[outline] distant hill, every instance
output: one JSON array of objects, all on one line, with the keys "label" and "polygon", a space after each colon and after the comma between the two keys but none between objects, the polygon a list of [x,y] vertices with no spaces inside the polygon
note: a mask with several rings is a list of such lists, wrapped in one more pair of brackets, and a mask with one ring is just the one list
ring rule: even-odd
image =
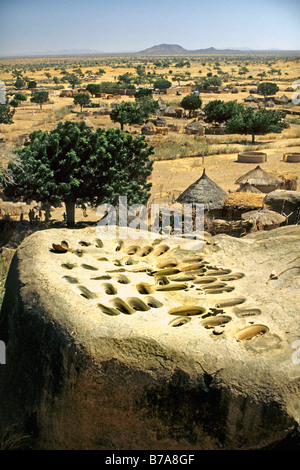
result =
[{"label": "distant hill", "polygon": [[188,50],[179,45],[175,44],[161,44],[146,49],[139,52],[138,54],[149,55],[170,55],[183,54],[200,53],[207,54],[211,53],[213,54],[225,52],[239,52],[232,50],[219,50],[213,47],[208,48],[204,49],[192,50]]},{"label": "distant hill", "polygon": [[140,54],[149,55],[165,55],[184,54],[188,52],[188,51],[181,46],[176,44],[170,45],[172,44],[162,44],[151,47],[139,52]]},{"label": "distant hill", "polygon": [[288,52],[292,53],[298,51],[284,51],[277,49],[275,49],[272,51],[270,49],[265,51],[263,50],[253,50],[249,48],[233,49],[217,49],[213,47],[202,49],[192,50],[188,50],[179,45],[175,44],[160,44],[146,49],[139,52],[136,54],[147,55],[159,55],[194,54],[217,54],[244,53],[242,54],[251,53],[271,53],[269,52],[279,53]]}]

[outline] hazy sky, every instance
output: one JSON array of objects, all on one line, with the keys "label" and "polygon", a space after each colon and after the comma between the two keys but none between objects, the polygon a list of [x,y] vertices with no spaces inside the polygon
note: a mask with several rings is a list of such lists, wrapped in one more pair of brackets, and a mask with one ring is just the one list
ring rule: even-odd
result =
[{"label": "hazy sky", "polygon": [[199,49],[213,46],[220,49],[249,47],[255,49],[267,49],[274,48],[295,50],[300,49],[300,0],[220,0],[214,1],[194,0],[0,0],[0,56],[76,49],[87,49],[106,52],[127,52],[138,51],[161,43],[178,44],[187,49]]}]

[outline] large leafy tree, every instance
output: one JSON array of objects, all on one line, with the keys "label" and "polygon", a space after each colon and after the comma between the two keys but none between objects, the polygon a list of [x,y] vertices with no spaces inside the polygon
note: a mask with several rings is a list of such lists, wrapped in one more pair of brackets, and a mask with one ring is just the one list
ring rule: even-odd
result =
[{"label": "large leafy tree", "polygon": [[282,130],[285,126],[284,122],[282,122],[284,115],[275,111],[271,110],[261,109],[257,111],[250,108],[244,108],[242,112],[235,114],[232,118],[227,121],[227,132],[235,134],[248,134],[252,135],[252,143],[255,143],[255,135],[261,134],[265,134]]},{"label": "large leafy tree", "polygon": [[258,85],[257,90],[258,93],[264,95],[266,98],[266,96],[275,95],[279,90],[279,88],[277,84],[276,83],[268,82],[263,82]]},{"label": "large leafy tree", "polygon": [[100,93],[102,88],[100,84],[88,84],[86,88],[86,90],[90,92],[93,95],[91,96],[95,96],[96,93]]},{"label": "large leafy tree", "polygon": [[40,109],[42,109],[42,105],[47,102],[49,97],[48,92],[49,91],[36,91],[38,92],[34,92],[31,98],[31,102],[32,102],[36,103],[40,105]]},{"label": "large leafy tree", "polygon": [[192,93],[184,97],[181,102],[181,105],[184,109],[189,111],[189,116],[190,116],[192,111],[197,109],[201,108],[202,104],[202,101],[198,95]]},{"label": "large leafy tree", "polygon": [[158,90],[166,89],[171,87],[172,83],[166,79],[162,78],[158,78],[154,83],[153,85],[155,89],[160,89]]},{"label": "large leafy tree", "polygon": [[138,203],[144,204],[149,199],[151,183],[146,182],[152,171],[152,162],[149,157],[153,152],[153,148],[148,146],[143,136],[138,136],[134,138],[118,129],[97,129],[94,133],[86,126],[84,122],[76,123],[68,121],[58,124],[57,128],[49,132],[36,131],[29,135],[29,139],[18,152],[19,163],[10,163],[8,169],[12,179],[4,188],[4,192],[7,197],[29,201],[46,202],[57,205],[65,202],[68,227],[75,224],[75,205],[90,203],[93,207],[106,202],[112,202],[115,194],[126,195],[129,204]]},{"label": "large leafy tree", "polygon": [[143,124],[144,120],[144,113],[139,106],[135,103],[126,102],[116,106],[110,113],[110,117],[113,122],[118,122],[120,125],[122,131],[125,124],[131,125],[134,124]]},{"label": "large leafy tree", "polygon": [[89,105],[91,101],[88,93],[79,93],[74,96],[74,102],[75,106],[77,103],[80,107],[82,113],[83,107],[84,106]]},{"label": "large leafy tree", "polygon": [[226,102],[219,100],[213,100],[205,105],[204,109],[203,109],[206,115],[206,121],[211,123],[216,122],[214,123],[219,123],[226,122],[234,116],[242,112],[244,108],[242,104],[238,104],[237,102],[233,100],[228,102]]}]

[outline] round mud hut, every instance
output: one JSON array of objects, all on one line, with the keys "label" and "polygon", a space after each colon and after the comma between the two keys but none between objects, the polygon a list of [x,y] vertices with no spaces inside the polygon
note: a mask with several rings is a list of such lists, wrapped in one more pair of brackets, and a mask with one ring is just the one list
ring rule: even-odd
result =
[{"label": "round mud hut", "polygon": [[268,193],[277,189],[281,185],[283,181],[279,178],[275,176],[271,173],[265,171],[258,165],[257,167],[247,173],[236,180],[235,184],[239,184],[241,186],[247,182],[263,193]]},{"label": "round mud hut", "polygon": [[185,131],[187,134],[194,135],[203,135],[205,134],[205,130],[204,126],[198,122],[200,121],[194,120],[185,127]]},{"label": "round mud hut", "polygon": [[191,185],[177,198],[176,202],[183,204],[204,204],[204,211],[210,215],[217,217],[222,215],[222,212],[227,194],[226,192],[206,175],[205,168],[201,177],[195,182]]},{"label": "round mud hut", "polygon": [[237,162],[248,163],[262,163],[267,161],[267,154],[262,152],[246,151],[248,152],[242,152],[238,154]]},{"label": "round mud hut", "polygon": [[287,153],[285,154],[284,155],[284,159],[283,157],[284,162],[297,163],[299,163],[300,161],[300,153]]},{"label": "round mud hut", "polygon": [[144,135],[155,135],[157,130],[155,125],[150,121],[148,121],[141,129],[141,133]]},{"label": "round mud hut", "polygon": [[271,230],[279,227],[282,223],[286,221],[286,217],[278,213],[267,209],[264,207],[261,209],[247,212],[242,215],[242,220],[250,222],[252,225],[252,231],[259,230]]}]

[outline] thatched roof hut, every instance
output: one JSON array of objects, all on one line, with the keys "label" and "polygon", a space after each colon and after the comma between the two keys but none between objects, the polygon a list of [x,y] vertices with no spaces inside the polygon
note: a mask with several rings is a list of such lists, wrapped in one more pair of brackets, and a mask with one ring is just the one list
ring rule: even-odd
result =
[{"label": "thatched roof hut", "polygon": [[205,134],[205,130],[204,126],[201,125],[199,121],[193,120],[195,121],[190,122],[185,128],[186,133],[190,134],[199,135],[203,135]]},{"label": "thatched roof hut", "polygon": [[268,100],[267,102],[266,100],[265,106],[268,107],[274,107],[275,105],[275,104],[272,100]]},{"label": "thatched roof hut", "polygon": [[247,102],[254,102],[254,103],[258,102],[258,98],[257,98],[250,94],[248,97],[244,98],[244,101]]},{"label": "thatched roof hut", "polygon": [[204,210],[209,211],[221,209],[223,208],[225,200],[227,193],[207,176],[204,169],[201,177],[195,182],[191,185],[177,198],[176,202],[191,204],[196,203],[204,205]]},{"label": "thatched roof hut", "polygon": [[165,118],[161,116],[160,116],[156,118],[155,122],[156,126],[163,126],[163,127],[167,125],[167,122]]},{"label": "thatched roof hut", "polygon": [[237,94],[238,92],[238,88],[237,87],[233,87],[231,91],[232,94]]},{"label": "thatched roof hut", "polygon": [[279,227],[286,219],[286,217],[278,213],[267,209],[266,207],[260,208],[262,209],[247,212],[242,215],[242,220],[250,222],[255,229],[263,229],[270,230]]},{"label": "thatched roof hut", "polygon": [[236,180],[235,184],[242,185],[247,182],[261,191],[261,192],[266,193],[270,192],[276,189],[282,183],[282,179],[275,176],[271,173],[265,171],[258,165],[257,167],[247,173]]},{"label": "thatched roof hut", "polygon": [[174,108],[170,106],[167,106],[163,111],[163,115],[171,117],[176,117],[176,112]]},{"label": "thatched roof hut", "polygon": [[167,104],[160,96],[157,101],[159,106],[160,111],[161,110],[164,110],[167,106]]},{"label": "thatched roof hut", "polygon": [[249,182],[245,182],[247,183],[242,184],[238,190],[237,188],[237,192],[242,192],[255,193],[264,194],[254,186],[252,186]]},{"label": "thatched roof hut", "polygon": [[91,128],[94,128],[94,125],[89,119],[86,119],[84,120],[86,127],[93,129]]},{"label": "thatched roof hut", "polygon": [[143,135],[155,135],[157,130],[155,125],[150,121],[149,121],[142,127],[141,131]]}]

